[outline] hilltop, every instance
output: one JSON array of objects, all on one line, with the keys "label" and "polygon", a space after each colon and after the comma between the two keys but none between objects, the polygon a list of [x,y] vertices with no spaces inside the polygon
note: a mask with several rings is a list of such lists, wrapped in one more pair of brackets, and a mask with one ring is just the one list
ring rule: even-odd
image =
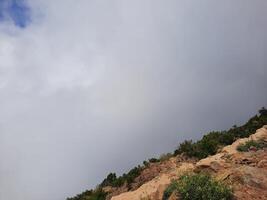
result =
[{"label": "hilltop", "polygon": [[150,200],[201,199],[208,199],[212,200],[223,199],[267,199],[267,110],[263,107],[256,116],[251,118],[248,122],[241,126],[234,126],[226,131],[215,131],[204,135],[202,139],[196,142],[190,141],[185,141],[179,145],[177,149],[172,153],[164,154],[159,158],[152,158],[121,176],[117,177],[115,173],[110,173],[95,189],[86,191],[71,198],[67,198],[67,200],[142,200]]}]

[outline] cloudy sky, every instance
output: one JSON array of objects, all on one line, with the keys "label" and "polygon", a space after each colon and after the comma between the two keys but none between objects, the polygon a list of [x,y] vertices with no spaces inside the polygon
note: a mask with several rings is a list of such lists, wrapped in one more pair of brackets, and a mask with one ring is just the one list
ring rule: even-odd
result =
[{"label": "cloudy sky", "polygon": [[148,158],[173,150],[183,139],[199,139],[206,131],[227,129],[235,124],[242,124],[262,106],[267,106],[267,0],[226,0],[222,1],[206,0],[171,0],[167,1],[157,0],[28,0],[0,0],[0,200],[61,200],[94,186],[102,180],[107,173],[113,171],[121,174]]}]

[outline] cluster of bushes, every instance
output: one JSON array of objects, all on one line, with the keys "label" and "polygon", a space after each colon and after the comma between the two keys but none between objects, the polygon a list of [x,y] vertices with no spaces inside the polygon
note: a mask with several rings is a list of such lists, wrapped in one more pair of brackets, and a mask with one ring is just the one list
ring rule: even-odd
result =
[{"label": "cluster of bushes", "polygon": [[149,164],[150,163],[157,163],[162,162],[169,159],[170,158],[174,156],[172,153],[168,153],[160,155],[160,157],[158,158],[151,158],[147,160],[149,161],[144,160],[146,161],[143,161],[143,164],[146,168]]},{"label": "cluster of bushes", "polygon": [[245,143],[238,146],[237,149],[238,151],[245,152],[249,151],[252,147],[256,149],[257,150],[265,148],[267,148],[267,142],[266,142],[262,140],[258,141],[251,140],[249,141],[248,141]]},{"label": "cluster of bushes", "polygon": [[115,173],[110,173],[103,181],[100,185],[101,187],[110,186],[115,187],[119,187],[123,185],[125,183],[127,183],[127,186],[130,187],[130,185],[134,180],[137,176],[138,177],[143,169],[143,167],[139,165],[140,166],[135,167],[128,172],[127,174],[123,174],[122,176],[117,177]]},{"label": "cluster of bushes", "polygon": [[209,134],[204,135],[202,139],[196,142],[191,141],[193,140],[185,141],[180,144],[177,150],[175,150],[174,155],[177,155],[183,153],[190,157],[195,157],[201,159],[207,157],[207,156],[216,154],[216,153],[220,147],[231,144],[237,139],[247,137],[258,129],[262,127],[263,125],[267,124],[267,111],[264,107],[259,111],[260,115],[258,117],[257,115],[250,119],[247,123],[240,127],[234,126],[230,129],[227,131],[213,132],[207,133]]},{"label": "cluster of bushes", "polygon": [[169,185],[165,191],[163,196],[163,200],[168,200],[172,193],[175,192],[179,197],[179,199],[184,200],[231,200],[233,195],[232,194],[232,189],[220,182],[213,180],[210,176],[202,174],[188,174],[190,175],[186,175],[182,176],[179,180],[173,182]]},{"label": "cluster of bushes", "polygon": [[148,163],[155,163],[160,162],[160,160],[156,158],[151,158],[147,160],[150,162]]},{"label": "cluster of bushes", "polygon": [[100,188],[99,188],[95,190],[88,190],[82,193],[75,196],[75,197],[68,198],[65,200],[105,200],[107,195],[107,193],[106,193]]}]

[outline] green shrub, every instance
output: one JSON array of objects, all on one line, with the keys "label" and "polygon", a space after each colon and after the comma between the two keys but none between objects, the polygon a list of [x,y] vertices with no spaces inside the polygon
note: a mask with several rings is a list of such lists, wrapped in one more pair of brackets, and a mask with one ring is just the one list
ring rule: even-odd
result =
[{"label": "green shrub", "polygon": [[91,197],[84,200],[105,200],[106,199],[106,195],[108,195],[103,191],[101,190],[103,189],[98,189],[100,190],[95,191],[92,196],[89,196]]},{"label": "green shrub", "polygon": [[148,160],[150,161],[148,162],[153,163],[160,162],[160,160],[156,158],[152,158]]},{"label": "green shrub", "polygon": [[260,114],[263,115],[267,116],[267,109],[264,107],[262,107],[259,111]]},{"label": "green shrub", "polygon": [[174,155],[177,155],[183,153],[187,154],[189,156],[193,156],[195,151],[195,150],[192,140],[185,140],[184,142],[180,143],[180,144],[177,150],[175,150]]},{"label": "green shrub", "polygon": [[136,167],[132,169],[125,175],[124,176],[125,179],[128,185],[128,186],[133,182],[135,178],[139,176],[141,174],[142,168],[143,167],[140,166]]},{"label": "green shrub", "polygon": [[100,185],[103,187],[108,186],[112,186],[117,179],[116,174],[117,173],[109,173],[111,174],[107,174],[109,175],[104,179]]},{"label": "green shrub", "polygon": [[178,186],[177,181],[173,181],[165,190],[163,194],[163,196],[162,200],[168,200],[172,193],[176,191],[177,191]]},{"label": "green shrub", "polygon": [[258,141],[251,140],[249,141],[248,141],[245,143],[238,146],[237,149],[238,151],[245,152],[249,151],[251,147],[253,147],[257,149],[257,150],[262,149],[266,147],[267,147],[267,142],[266,142],[262,140]]},{"label": "green shrub", "polygon": [[100,188],[94,191],[92,190],[88,190],[82,193],[75,196],[76,197],[67,198],[67,200],[105,200],[106,198],[107,193],[106,193]]},{"label": "green shrub", "polygon": [[223,184],[217,181],[213,180],[210,176],[202,174],[197,174],[195,175],[185,175],[183,176],[178,180],[172,183],[165,191],[163,196],[163,200],[167,200],[172,193],[173,192],[178,192],[181,199],[182,200],[231,200],[232,198],[232,191],[230,188]]},{"label": "green shrub", "polygon": [[147,167],[149,166],[149,162],[145,160],[144,159],[143,164],[146,168]]}]

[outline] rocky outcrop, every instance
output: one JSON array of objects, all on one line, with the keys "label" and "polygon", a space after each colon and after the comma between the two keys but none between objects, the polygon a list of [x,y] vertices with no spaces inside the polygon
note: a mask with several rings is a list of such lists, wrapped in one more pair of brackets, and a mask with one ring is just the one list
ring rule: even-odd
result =
[{"label": "rocky outcrop", "polygon": [[[159,164],[151,165],[148,169],[143,171],[140,177],[136,179],[135,187],[133,191],[125,192],[111,198],[113,200],[138,200],[145,199],[162,200],[163,192],[173,179],[177,179],[186,172],[191,171],[200,172],[207,171],[216,179],[230,184],[233,188],[235,198],[239,200],[258,199],[267,199],[267,149],[256,150],[252,150],[248,152],[238,152],[237,147],[241,144],[243,144],[250,140],[262,140],[267,142],[267,125],[257,130],[256,133],[251,135],[250,137],[236,140],[233,144],[223,148],[220,153],[208,157],[197,162],[194,160],[189,160],[183,156],[180,155],[176,157]],[[177,194],[172,194],[169,199],[178,199]]]}]

